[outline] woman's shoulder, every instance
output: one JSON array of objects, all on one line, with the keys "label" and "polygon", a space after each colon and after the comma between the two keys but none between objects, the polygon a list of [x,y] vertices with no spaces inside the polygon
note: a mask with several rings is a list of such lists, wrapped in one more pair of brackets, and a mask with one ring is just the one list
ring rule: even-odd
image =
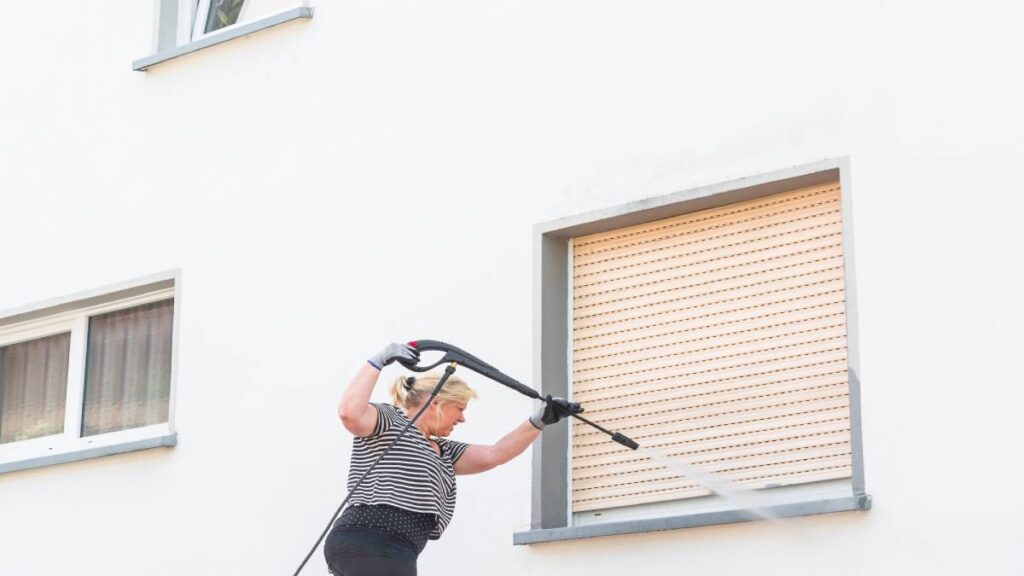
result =
[{"label": "woman's shoulder", "polygon": [[453,461],[458,460],[466,449],[471,446],[470,444],[461,442],[444,437],[438,437],[434,436],[432,438],[438,445],[441,448],[442,454],[446,454],[450,456]]},{"label": "woman's shoulder", "polygon": [[398,407],[389,403],[376,403],[375,406],[382,414],[390,420],[407,420],[405,413]]},{"label": "woman's shoulder", "polygon": [[436,440],[439,444],[456,445],[462,445],[467,444],[447,437],[431,436],[431,439]]}]

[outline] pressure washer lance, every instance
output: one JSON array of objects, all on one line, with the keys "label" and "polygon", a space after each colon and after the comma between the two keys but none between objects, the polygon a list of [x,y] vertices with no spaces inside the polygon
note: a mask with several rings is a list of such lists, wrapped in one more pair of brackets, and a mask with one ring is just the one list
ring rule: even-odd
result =
[{"label": "pressure washer lance", "polygon": [[[336,511],[314,545],[293,575],[297,576],[324,539],[352,496],[368,475],[414,424],[437,395],[447,380],[455,371],[457,365],[462,365],[480,374],[530,397],[546,402],[550,401],[550,396],[544,397],[533,389],[509,377],[492,366],[456,347],[439,341],[429,340],[409,341],[409,345],[422,351],[444,351],[445,355],[437,362],[428,366],[421,367],[402,359],[397,359],[403,366],[416,372],[424,372],[448,362],[443,375],[423,405],[396,438],[361,476]],[[572,416],[610,436],[612,440],[634,450],[640,447],[636,442],[618,432],[612,432],[580,416],[583,409],[579,404],[571,403],[570,408]]]},{"label": "pressure washer lance", "polygon": [[[421,353],[427,351],[443,351],[444,355],[440,360],[428,366],[418,366],[400,358],[398,360],[404,367],[417,372],[426,372],[444,363],[455,362],[499,383],[509,387],[529,397],[546,402],[546,398],[542,396],[535,390],[513,379],[502,372],[465,351],[444,342],[433,340],[418,340],[407,343],[412,347],[417,348]],[[573,411],[572,416],[610,436],[612,440],[635,451],[639,446],[635,441],[618,432],[612,432],[578,414],[584,410],[576,404],[579,409]]]}]

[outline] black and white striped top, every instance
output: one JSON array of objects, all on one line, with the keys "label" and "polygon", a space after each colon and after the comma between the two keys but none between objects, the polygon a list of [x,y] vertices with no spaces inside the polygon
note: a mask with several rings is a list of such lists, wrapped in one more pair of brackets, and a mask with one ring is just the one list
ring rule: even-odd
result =
[{"label": "black and white striped top", "polygon": [[[428,539],[437,540],[452,518],[456,501],[456,487],[454,465],[470,445],[438,437],[433,438],[440,448],[439,457],[418,429],[413,425],[369,475],[351,498],[350,504],[385,504],[415,512],[435,514],[437,522]],[[350,492],[360,477],[395,440],[410,420],[403,412],[392,404],[374,404],[378,413],[377,425],[368,437],[354,437],[348,483]]]}]

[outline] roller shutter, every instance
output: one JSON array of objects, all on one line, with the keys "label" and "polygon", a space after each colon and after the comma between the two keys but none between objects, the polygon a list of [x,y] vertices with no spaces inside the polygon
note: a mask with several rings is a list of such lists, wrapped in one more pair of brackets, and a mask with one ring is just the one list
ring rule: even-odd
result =
[{"label": "roller shutter", "polygon": [[[840,187],[834,182],[603,233],[572,239],[572,399],[585,404],[592,419],[650,447],[750,487],[796,484],[851,476],[850,424]],[[624,449],[593,429],[575,421],[572,426],[572,509],[576,512],[702,496],[709,491],[682,478],[640,453]]]}]

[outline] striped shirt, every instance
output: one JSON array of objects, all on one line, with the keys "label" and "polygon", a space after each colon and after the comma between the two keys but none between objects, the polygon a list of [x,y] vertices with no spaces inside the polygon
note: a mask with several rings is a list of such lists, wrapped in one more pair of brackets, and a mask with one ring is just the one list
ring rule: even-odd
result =
[{"label": "striped shirt", "polygon": [[[456,501],[455,463],[470,445],[438,437],[433,438],[440,448],[440,457],[433,449],[420,431],[413,425],[391,450],[370,473],[359,488],[352,495],[350,504],[385,504],[415,512],[435,514],[436,524],[428,537],[432,540],[438,539],[452,518]],[[411,420],[393,404],[374,404],[378,414],[377,425],[368,437],[354,437],[348,483],[350,493],[357,481],[398,436]]]}]

